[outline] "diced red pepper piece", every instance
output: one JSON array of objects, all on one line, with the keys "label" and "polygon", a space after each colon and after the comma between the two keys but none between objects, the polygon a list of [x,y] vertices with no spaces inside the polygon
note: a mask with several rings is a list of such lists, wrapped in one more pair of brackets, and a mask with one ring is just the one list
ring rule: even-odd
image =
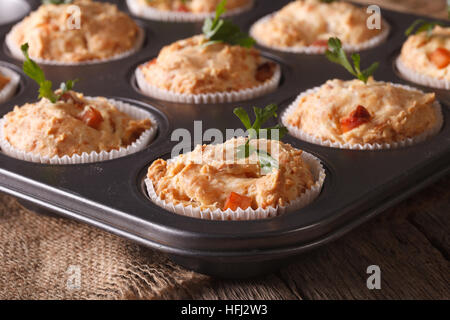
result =
[{"label": "diced red pepper piece", "polygon": [[344,133],[349,131],[361,125],[370,121],[371,117],[370,113],[368,112],[366,108],[360,105],[359,104],[355,110],[351,112],[349,116],[340,120],[341,130]]},{"label": "diced red pepper piece", "polygon": [[441,69],[446,68],[450,63],[450,51],[445,48],[437,48],[436,50],[432,52],[429,56],[430,61],[438,68]]},{"label": "diced red pepper piece", "polygon": [[88,106],[88,107],[81,115],[80,120],[81,120],[87,125],[95,129],[98,129],[103,120],[103,118],[100,112],[96,109],[94,107]]},{"label": "diced red pepper piece", "polygon": [[178,7],[178,11],[181,12],[188,12],[190,11],[188,7],[186,5],[182,4]]},{"label": "diced red pepper piece", "polygon": [[244,196],[234,192],[231,192],[231,193],[227,199],[223,210],[226,211],[224,210],[230,209],[234,211],[240,208],[244,210],[251,206],[252,199],[250,197]]},{"label": "diced red pepper piece", "polygon": [[311,45],[313,46],[322,47],[328,47],[328,40],[324,40],[324,39],[322,40],[318,40],[314,41]]},{"label": "diced red pepper piece", "polygon": [[156,63],[157,62],[157,58],[155,58],[153,59],[148,62],[147,63],[148,66],[150,66]]}]

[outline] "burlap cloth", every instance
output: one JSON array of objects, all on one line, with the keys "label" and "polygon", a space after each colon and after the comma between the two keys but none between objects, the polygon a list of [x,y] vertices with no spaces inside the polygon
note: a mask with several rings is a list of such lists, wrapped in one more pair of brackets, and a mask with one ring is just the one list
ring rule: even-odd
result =
[{"label": "burlap cloth", "polygon": [[[36,214],[25,209],[13,198],[0,193],[0,299],[167,299],[183,297],[183,291],[191,290],[209,277],[193,273],[182,268],[168,260],[165,255],[148,249],[93,227],[67,219]],[[69,278],[73,275],[71,266],[79,268],[81,285],[77,288],[67,285],[72,283]]]}]

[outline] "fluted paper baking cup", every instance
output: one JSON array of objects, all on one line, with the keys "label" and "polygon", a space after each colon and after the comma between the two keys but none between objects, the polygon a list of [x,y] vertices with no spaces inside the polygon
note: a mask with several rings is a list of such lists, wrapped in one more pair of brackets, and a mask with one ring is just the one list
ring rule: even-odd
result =
[{"label": "fluted paper baking cup", "polygon": [[[19,150],[12,146],[5,138],[3,132],[4,118],[0,119],[0,147],[1,151],[11,157],[26,161],[50,164],[77,164],[99,162],[119,158],[139,151],[145,148],[153,139],[157,133],[158,123],[151,113],[142,109],[121,101],[110,99],[108,99],[108,102],[116,107],[120,111],[124,112],[134,119],[142,120],[145,119],[150,119],[152,124],[151,128],[143,132],[139,138],[129,146],[107,152],[106,151],[86,153],[60,157],[56,156],[51,157],[47,156],[43,156],[29,152]],[[94,99],[91,97],[85,97],[88,99]]]},{"label": "fluted paper baking cup", "polygon": [[288,206],[281,206],[255,209],[249,208],[244,210],[240,208],[234,211],[229,208],[225,211],[218,209],[214,210],[208,209],[201,209],[197,207],[189,206],[185,206],[178,204],[169,203],[162,199],[156,194],[152,181],[147,178],[145,179],[148,195],[153,203],[169,211],[177,214],[199,219],[228,221],[231,220],[254,220],[265,219],[275,217],[285,213],[301,209],[314,201],[319,195],[322,189],[326,176],[325,171],[319,159],[308,153],[302,152],[303,159],[308,166],[313,176],[315,184],[296,199],[290,202]]},{"label": "fluted paper baking cup", "polygon": [[450,80],[434,78],[430,76],[422,74],[406,66],[401,60],[399,56],[396,60],[396,66],[401,75],[407,80],[421,85],[436,88],[450,90]]},{"label": "fluted paper baking cup", "polygon": [[[443,116],[440,103],[436,100],[433,104],[433,108],[437,119],[435,126],[417,136],[399,141],[390,143],[357,144],[334,142],[330,140],[324,139],[314,136],[287,122],[287,117],[295,111],[301,99],[305,96],[318,91],[321,87],[320,86],[308,90],[300,94],[294,102],[287,108],[282,117],[282,122],[284,126],[286,126],[291,135],[297,138],[314,144],[335,148],[357,150],[370,150],[393,149],[405,147],[413,145],[422,142],[428,138],[438,133],[442,127],[444,122]],[[413,91],[421,91],[409,86],[390,83],[391,85]]]},{"label": "fluted paper baking cup", "polygon": [[[143,18],[160,21],[173,22],[196,22],[205,20],[207,18],[212,18],[215,16],[215,12],[196,13],[190,12],[165,11],[156,9],[141,3],[137,0],[127,0],[127,4],[130,11],[135,15]],[[228,17],[240,14],[249,10],[253,7],[254,1],[255,0],[251,0],[248,4],[242,7],[237,8],[228,10],[221,16]]]},{"label": "fluted paper baking cup", "polygon": [[[84,61],[74,62],[69,62],[53,60],[43,59],[30,56],[36,63],[40,64],[60,66],[68,66],[89,65],[102,63],[109,62],[122,59],[127,57],[135,53],[140,50],[144,42],[145,36],[145,31],[141,28],[139,28],[138,36],[137,37],[135,46],[129,50],[104,59],[96,59]],[[24,57],[20,47],[17,43],[15,43],[12,37],[14,30],[18,26],[14,26],[10,32],[7,35],[5,39],[5,43],[11,54],[15,58],[22,61],[24,60]]]},{"label": "fluted paper baking cup", "polygon": [[0,103],[6,102],[8,100],[14,95],[17,89],[18,85],[20,81],[20,77],[17,73],[10,69],[6,67],[2,66],[0,66],[0,73],[9,78],[10,80],[5,86],[4,88],[0,90]]},{"label": "fluted paper baking cup", "polygon": [[281,78],[281,68],[278,63],[276,66],[275,71],[271,79],[258,86],[237,91],[221,92],[202,94],[190,94],[178,93],[156,87],[157,86],[152,85],[147,82],[143,73],[140,69],[140,65],[135,72],[136,81],[139,89],[144,94],[151,97],[167,101],[182,103],[200,104],[213,103],[225,103],[249,100],[273,92],[277,88]]},{"label": "fluted paper baking cup", "polygon": [[[260,19],[251,26],[249,34],[256,40],[258,44],[264,47],[275,50],[279,51],[292,53],[311,54],[324,54],[327,49],[327,46],[294,46],[290,47],[276,46],[270,45],[265,43],[263,39],[257,37],[255,33],[255,28],[257,25],[265,22],[278,12],[276,12],[263,17]],[[377,46],[387,39],[390,32],[390,25],[383,19],[382,24],[383,28],[381,33],[371,39],[356,45],[357,44],[349,44],[343,43],[342,46],[345,52],[357,52],[369,49]]]}]

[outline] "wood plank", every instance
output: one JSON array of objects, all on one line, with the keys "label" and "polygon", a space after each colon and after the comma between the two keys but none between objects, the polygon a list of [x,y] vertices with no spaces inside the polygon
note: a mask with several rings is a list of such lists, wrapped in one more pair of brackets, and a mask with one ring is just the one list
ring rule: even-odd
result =
[{"label": "wood plank", "polygon": [[439,250],[446,260],[450,260],[450,175],[432,188],[430,188],[421,193],[421,197],[413,198],[410,201],[409,205],[411,209],[411,212],[408,217],[409,222],[413,224],[417,229],[421,231],[434,247]]},{"label": "wood plank", "polygon": [[268,276],[256,279],[244,280],[215,280],[211,278],[211,282],[191,295],[191,299],[222,300],[234,300],[238,299],[249,300],[292,300],[301,299],[301,297],[296,290],[292,290],[282,281],[284,280],[273,274]]},{"label": "wood plank", "polygon": [[[450,227],[448,216],[448,190],[450,190],[450,179],[447,177],[426,191],[384,213],[380,217],[333,243],[316,251],[304,255],[298,262],[281,271],[280,275],[290,287],[295,289],[307,299],[450,299],[450,263],[442,254],[441,249],[436,247],[427,239],[427,235],[410,222],[411,218],[418,225],[423,225],[429,237],[436,237],[436,242],[448,249],[448,231]],[[381,269],[381,290],[368,290],[366,284],[366,268],[370,265],[378,265]],[[417,202],[427,203],[422,206],[429,209],[417,214]],[[433,197],[426,196],[433,193]]]}]

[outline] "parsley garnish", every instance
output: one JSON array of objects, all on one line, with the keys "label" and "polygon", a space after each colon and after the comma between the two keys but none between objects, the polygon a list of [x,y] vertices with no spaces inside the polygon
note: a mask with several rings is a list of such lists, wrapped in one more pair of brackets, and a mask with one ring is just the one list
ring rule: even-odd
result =
[{"label": "parsley garnish", "polygon": [[331,3],[335,1],[336,0],[319,0],[323,3]]},{"label": "parsley garnish", "polygon": [[337,38],[330,38],[328,41],[328,45],[329,49],[325,53],[327,58],[331,61],[341,65],[349,72],[360,80],[366,83],[371,75],[375,72],[379,65],[378,61],[374,63],[366,69],[361,71],[360,66],[360,55],[355,53],[351,55],[351,57],[354,66],[352,66],[347,58],[345,51],[343,50],[341,41]]},{"label": "parsley garnish", "polygon": [[73,0],[42,0],[42,3],[45,4],[57,4],[55,5],[64,4],[69,4],[73,2]]},{"label": "parsley garnish", "polygon": [[30,58],[28,53],[29,47],[28,43],[24,43],[21,47],[22,52],[25,58],[23,65],[23,69],[24,73],[28,75],[32,79],[39,85],[39,94],[38,98],[46,98],[53,103],[55,103],[60,99],[63,94],[72,89],[74,85],[78,80],[69,80],[64,83],[61,83],[60,90],[61,90],[60,94],[55,94],[52,88],[52,82],[46,79],[43,70]]},{"label": "parsley garnish", "polygon": [[221,15],[226,12],[226,0],[222,0],[216,8],[215,19],[207,18],[205,21],[203,27],[203,33],[208,41],[203,45],[206,46],[217,43],[226,43],[234,45],[238,45],[243,47],[250,48],[255,44],[255,40],[251,37],[241,31],[239,27],[228,20],[220,19]]},{"label": "parsley garnish", "polygon": [[427,33],[427,37],[429,37],[432,35],[432,31],[436,25],[444,26],[441,22],[435,21],[428,21],[421,19],[416,19],[412,24],[405,32],[406,37],[407,36],[411,35],[414,31],[415,29],[415,34],[418,34],[422,32],[426,32]]},{"label": "parsley garnish", "polygon": [[263,129],[260,127],[272,117],[277,117],[277,105],[271,104],[263,108],[254,107],[253,109],[256,118],[253,124],[251,124],[249,114],[242,108],[235,108],[233,113],[241,120],[248,132],[248,138],[245,144],[238,147],[236,155],[240,159],[244,159],[250,157],[253,153],[257,154],[263,173],[270,173],[273,168],[278,169],[278,162],[266,151],[258,149],[250,145],[250,141],[253,139],[258,139],[262,136],[271,141],[273,131],[278,130],[278,139],[281,139],[287,132],[287,128],[278,124],[275,126]]}]

